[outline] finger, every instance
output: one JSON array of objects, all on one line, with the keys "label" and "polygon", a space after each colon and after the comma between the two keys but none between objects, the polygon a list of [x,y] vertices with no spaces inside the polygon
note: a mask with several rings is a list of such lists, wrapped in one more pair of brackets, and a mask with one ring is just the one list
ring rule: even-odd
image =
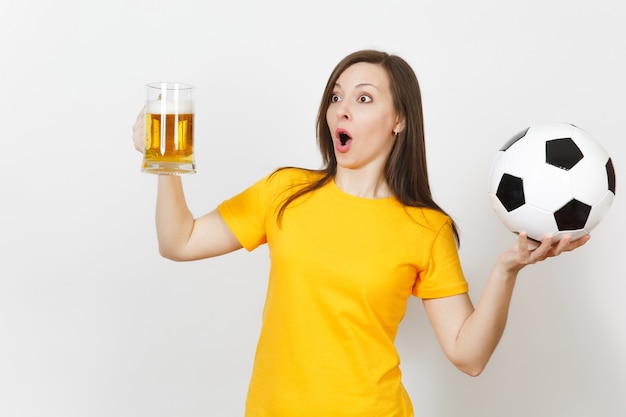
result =
[{"label": "finger", "polygon": [[529,247],[529,242],[527,236],[527,234],[522,232],[523,233],[519,233],[517,247],[518,254],[520,259],[523,260],[527,260],[530,256],[531,249]]},{"label": "finger", "polygon": [[137,115],[135,123],[135,125],[137,125],[145,120],[145,106],[144,106]]},{"label": "finger", "polygon": [[571,236],[563,236],[559,241],[557,245],[553,249],[553,256],[556,256],[560,254],[567,249],[567,248],[571,243]]},{"label": "finger", "polygon": [[588,242],[590,240],[591,236],[590,234],[587,234],[569,243],[569,245],[563,250],[567,251],[571,251],[577,248],[582,246]]},{"label": "finger", "polygon": [[136,120],[132,128],[133,135],[132,137],[134,146],[136,150],[140,152],[144,152],[145,144],[145,105],[141,110],[137,116]]},{"label": "finger", "polygon": [[536,240],[529,238],[528,238],[527,234],[523,234],[525,235],[525,243],[529,250],[531,252],[535,250],[540,246],[541,242],[539,242]]},{"label": "finger", "polygon": [[533,263],[543,260],[548,256],[550,252],[553,247],[553,236],[545,236],[540,245],[533,251],[531,255],[531,259]]}]

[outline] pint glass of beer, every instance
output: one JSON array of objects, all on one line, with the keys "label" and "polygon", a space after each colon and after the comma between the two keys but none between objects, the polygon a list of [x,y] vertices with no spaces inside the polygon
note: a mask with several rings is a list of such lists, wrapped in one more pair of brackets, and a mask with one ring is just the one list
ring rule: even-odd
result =
[{"label": "pint glass of beer", "polygon": [[147,96],[145,110],[145,145],[142,172],[157,174],[180,175],[190,173],[195,173],[194,142],[194,87],[187,84],[171,82],[147,83],[146,88]]}]

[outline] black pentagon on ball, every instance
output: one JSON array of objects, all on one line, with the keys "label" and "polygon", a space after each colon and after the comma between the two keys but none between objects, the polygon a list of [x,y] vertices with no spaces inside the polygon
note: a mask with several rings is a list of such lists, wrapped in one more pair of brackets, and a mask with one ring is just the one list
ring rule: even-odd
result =
[{"label": "black pentagon on ball", "polygon": [[590,213],[592,207],[575,199],[573,199],[565,205],[556,211],[555,210],[554,217],[559,231],[576,230],[584,228]]},{"label": "black pentagon on ball", "polygon": [[523,185],[523,181],[521,178],[505,173],[502,177],[497,188],[496,195],[507,211],[510,212],[525,204],[525,199]]},{"label": "black pentagon on ball", "polygon": [[508,140],[500,149],[500,151],[505,151],[508,149],[515,143],[525,136],[530,128],[530,127],[527,128],[521,131]]},{"label": "black pentagon on ball", "polygon": [[560,138],[546,141],[546,163],[568,171],[575,166],[583,157],[583,154],[574,141],[570,138]]},{"label": "black pentagon on ball", "polygon": [[609,158],[607,163],[606,164],[606,170],[607,174],[608,186],[609,189],[614,195],[616,191],[616,180],[615,173],[613,165],[611,158]]}]

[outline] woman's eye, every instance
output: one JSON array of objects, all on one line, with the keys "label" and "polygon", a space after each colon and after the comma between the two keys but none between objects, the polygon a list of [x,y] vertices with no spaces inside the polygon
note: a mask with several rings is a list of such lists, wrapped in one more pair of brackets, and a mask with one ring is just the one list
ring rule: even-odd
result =
[{"label": "woman's eye", "polygon": [[336,94],[332,94],[331,97],[330,102],[333,103],[339,102],[341,101],[341,97],[340,96]]},{"label": "woman's eye", "polygon": [[370,96],[366,95],[362,95],[358,97],[357,101],[360,103],[368,103],[372,101],[372,99]]}]

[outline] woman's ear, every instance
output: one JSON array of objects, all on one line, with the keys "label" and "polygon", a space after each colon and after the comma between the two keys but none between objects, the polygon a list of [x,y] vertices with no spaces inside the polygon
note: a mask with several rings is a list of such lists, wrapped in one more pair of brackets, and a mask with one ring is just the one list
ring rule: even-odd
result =
[{"label": "woman's ear", "polygon": [[405,121],[405,117],[398,117],[396,124],[393,130],[394,134],[397,134],[405,130],[406,125]]}]

